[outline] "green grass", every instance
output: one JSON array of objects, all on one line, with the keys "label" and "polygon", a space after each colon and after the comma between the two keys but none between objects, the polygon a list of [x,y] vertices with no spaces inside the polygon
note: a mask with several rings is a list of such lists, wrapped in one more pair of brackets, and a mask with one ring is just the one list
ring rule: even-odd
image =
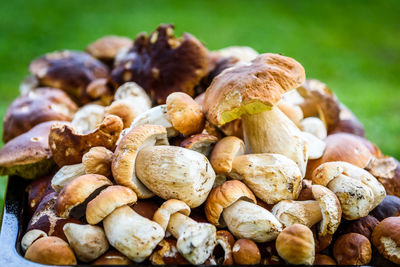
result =
[{"label": "green grass", "polygon": [[[0,3],[0,117],[3,117],[7,107],[18,94],[18,86],[23,77],[28,74],[27,67],[30,61],[37,56],[50,51],[66,48],[71,49],[82,49],[93,40],[107,34],[116,34],[134,37],[138,32],[145,31],[150,32],[161,22],[175,22],[177,34],[184,31],[193,33],[211,49],[216,49],[231,45],[248,45],[261,52],[274,52],[293,57],[304,65],[308,77],[318,78],[327,83],[336,93],[341,101],[348,105],[365,125],[368,137],[386,153],[398,157],[400,156],[400,89],[400,22],[398,18],[400,11],[400,1],[216,1],[80,1],[14,0]],[[0,203],[2,203],[5,181],[0,179]]]}]

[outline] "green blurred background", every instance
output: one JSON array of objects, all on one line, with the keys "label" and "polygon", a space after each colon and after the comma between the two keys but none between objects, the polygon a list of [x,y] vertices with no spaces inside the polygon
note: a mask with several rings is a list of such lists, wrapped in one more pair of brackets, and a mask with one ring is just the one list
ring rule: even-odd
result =
[{"label": "green blurred background", "polygon": [[[345,104],[352,109],[365,126],[368,138],[377,144],[387,154],[400,158],[400,1],[224,1],[95,1],[13,0],[0,3],[0,115],[2,119],[8,105],[19,93],[18,88],[20,81],[28,74],[27,67],[32,59],[47,52],[62,49],[84,49],[88,43],[104,35],[111,34],[123,35],[133,37],[140,31],[150,32],[160,23],[174,23],[178,34],[184,31],[192,33],[210,49],[216,49],[232,45],[248,45],[261,52],[274,52],[293,57],[304,65],[308,77],[318,78],[328,84]],[[0,208],[3,202],[6,180],[0,177]]]}]

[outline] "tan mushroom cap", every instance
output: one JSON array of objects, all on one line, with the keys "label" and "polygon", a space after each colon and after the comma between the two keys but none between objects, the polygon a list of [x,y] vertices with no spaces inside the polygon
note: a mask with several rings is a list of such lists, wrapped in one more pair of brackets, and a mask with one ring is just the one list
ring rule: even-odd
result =
[{"label": "tan mushroom cap", "polygon": [[206,134],[196,134],[187,138],[181,142],[180,146],[188,149],[196,151],[203,154],[207,157],[208,157],[212,149],[214,144],[217,142],[218,138],[212,135]]},{"label": "tan mushroom cap", "polygon": [[166,106],[169,118],[173,127],[185,136],[201,132],[204,128],[205,119],[202,110],[201,106],[194,101],[192,97],[185,93],[179,92],[174,92],[169,95],[166,100]]},{"label": "tan mushroom cap", "polygon": [[21,247],[23,252],[25,253],[26,251],[32,244],[34,242],[38,239],[43,237],[47,237],[49,235],[43,231],[38,229],[34,229],[26,232],[21,240]]},{"label": "tan mushroom cap", "polygon": [[29,247],[24,257],[29,260],[35,262],[42,264],[51,265],[76,265],[77,263],[75,256],[72,250],[69,246],[68,243],[57,237],[49,236],[51,237],[44,237],[37,240]]},{"label": "tan mushroom cap", "polygon": [[374,229],[372,235],[372,242],[379,252],[383,256],[391,261],[396,264],[400,264],[400,217],[399,216],[395,217],[389,217],[380,222]]},{"label": "tan mushroom cap", "polygon": [[117,208],[126,205],[131,205],[137,202],[137,197],[134,191],[127,187],[122,186],[118,185],[113,185],[115,186],[110,186],[105,189],[98,195],[92,200],[88,204],[86,210],[86,218],[87,222],[94,225],[100,222]]},{"label": "tan mushroom cap", "polygon": [[241,155],[245,154],[245,147],[244,142],[240,139],[236,137],[232,136],[227,136],[218,141],[213,150],[210,156],[210,162],[216,174],[220,174],[229,173],[232,169],[232,164],[235,157]]},{"label": "tan mushroom cap", "polygon": [[252,61],[250,65],[246,65],[232,68],[226,70],[215,78],[207,90],[205,96],[203,108],[209,121],[216,125],[222,125],[239,117],[244,114],[256,114],[270,109],[280,100],[283,93],[300,85],[305,80],[305,72],[303,67],[294,59],[276,54],[267,54],[260,55]]},{"label": "tan mushroom cap", "polygon": [[109,36],[105,36],[100,38],[88,45],[86,49],[86,51],[94,57],[101,59],[114,59],[120,49],[124,47],[128,47],[133,45],[133,41],[129,38],[120,36],[110,35]]},{"label": "tan mushroom cap", "polygon": [[104,254],[92,263],[92,265],[133,265],[133,262],[123,254],[116,250],[110,250]]},{"label": "tan mushroom cap", "polygon": [[87,134],[79,134],[71,127],[66,124],[55,124],[51,129],[49,137],[49,143],[55,162],[60,166],[75,164],[80,163],[84,154],[90,150],[90,148],[97,146],[103,146],[108,149],[113,150],[120,134],[123,128],[123,123],[119,117],[113,115],[109,115],[104,118],[102,123],[93,131]]},{"label": "tan mushroom cap", "polygon": [[88,197],[97,190],[107,186],[112,185],[112,182],[104,176],[95,174],[87,174],[76,178],[66,185],[62,190],[58,196],[56,201],[55,208],[57,215],[63,218],[67,218],[71,210],[75,207],[85,202]]},{"label": "tan mushroom cap", "polygon": [[172,215],[178,212],[184,214],[182,215],[189,216],[190,214],[190,208],[185,202],[175,199],[172,199],[165,201],[160,207],[154,214],[153,219],[153,221],[157,222],[166,232],[171,215]]},{"label": "tan mushroom cap", "polygon": [[247,239],[240,239],[235,242],[235,243],[232,249],[234,261],[235,261],[235,264],[242,265],[248,265],[259,264],[261,260],[261,256],[260,251],[257,245],[254,241]]},{"label": "tan mushroom cap", "polygon": [[84,164],[85,172],[88,174],[98,174],[103,175],[107,177],[111,177],[111,166],[112,162],[113,152],[104,147],[98,146],[100,147],[92,147],[88,152],[83,155],[82,160],[83,166]]},{"label": "tan mushroom cap", "polygon": [[205,213],[208,221],[217,226],[221,227],[225,226],[225,223],[221,217],[223,210],[239,200],[244,200],[256,204],[256,199],[253,193],[248,189],[246,185],[239,181],[235,180],[231,180],[225,182],[221,185],[213,189],[210,193],[206,202],[205,207]]},{"label": "tan mushroom cap", "polygon": [[141,149],[147,146],[160,145],[168,145],[167,132],[165,127],[154,125],[139,125],[128,132],[120,141],[116,149],[115,150],[112,165],[112,171],[114,179],[117,183],[128,187],[135,191],[139,199],[140,198],[149,198],[154,195],[150,190],[146,188],[136,176],[135,165],[137,155]]}]

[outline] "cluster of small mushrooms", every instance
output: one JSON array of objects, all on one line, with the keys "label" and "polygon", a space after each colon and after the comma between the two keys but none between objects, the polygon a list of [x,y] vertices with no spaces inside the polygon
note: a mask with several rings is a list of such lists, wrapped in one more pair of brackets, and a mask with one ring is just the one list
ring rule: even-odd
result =
[{"label": "cluster of small mushrooms", "polygon": [[124,37],[106,36],[89,45],[85,52],[65,50],[46,54],[32,61],[29,67],[30,75],[20,85],[21,94],[9,107],[5,116],[3,138],[5,144],[0,153],[0,174],[34,179],[27,188],[28,202],[26,213],[30,219],[21,241],[21,251],[26,259],[43,264],[70,265],[80,263],[125,265],[139,263],[159,265],[196,264],[218,265],[271,264],[339,264],[354,265],[400,263],[400,164],[396,159],[383,155],[378,147],[365,138],[363,126],[324,83],[311,79],[306,80],[304,67],[292,58],[270,53],[260,54],[248,47],[230,47],[211,52],[193,36],[185,33],[180,39],[174,36],[172,25],[161,25],[149,35],[139,34],[134,41]]}]

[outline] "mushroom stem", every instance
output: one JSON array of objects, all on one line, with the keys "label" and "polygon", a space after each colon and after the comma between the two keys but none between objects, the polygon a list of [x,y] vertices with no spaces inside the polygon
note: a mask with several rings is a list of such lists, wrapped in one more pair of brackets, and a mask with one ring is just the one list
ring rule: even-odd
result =
[{"label": "mushroom stem", "polygon": [[190,218],[178,212],[171,215],[169,223],[167,229],[172,235],[173,236],[178,239],[180,235],[182,235],[186,228],[191,227],[189,226],[194,226],[198,223],[197,222]]},{"label": "mushroom stem", "polygon": [[301,136],[301,132],[297,126],[277,107],[274,107],[270,110],[259,113],[248,115],[243,115],[242,119],[246,149],[248,154],[263,153],[275,153],[284,155],[296,162],[304,177],[307,161],[307,151],[305,143]]},{"label": "mushroom stem", "polygon": [[253,203],[242,200],[238,200],[230,206],[224,209],[222,215],[226,224],[231,232],[238,238],[250,239],[256,242],[265,242],[274,240],[282,229],[281,223],[267,210]]},{"label": "mushroom stem", "polygon": [[308,200],[306,201],[282,201],[275,205],[272,212],[279,220],[285,227],[298,223],[306,226],[311,227],[321,221],[322,217],[321,208],[317,200]]}]

